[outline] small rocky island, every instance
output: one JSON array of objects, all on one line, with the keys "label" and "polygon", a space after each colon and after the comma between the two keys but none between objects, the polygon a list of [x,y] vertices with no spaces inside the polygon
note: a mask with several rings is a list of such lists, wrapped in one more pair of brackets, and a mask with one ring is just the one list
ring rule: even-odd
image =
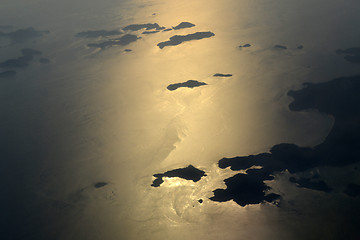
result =
[{"label": "small rocky island", "polygon": [[318,177],[308,178],[303,177],[299,178],[291,177],[289,179],[290,182],[295,183],[297,187],[302,188],[306,188],[316,190],[318,191],[329,192],[332,190],[324,181],[316,179]]},{"label": "small rocky island", "polygon": [[286,46],[280,45],[275,45],[274,48],[277,49],[281,50],[285,50],[288,48]]},{"label": "small rocky island", "polygon": [[188,80],[188,81],[181,83],[171,84],[166,88],[170,91],[173,91],[179,88],[183,87],[192,88],[201,86],[206,85],[208,85],[204,82],[200,82],[195,80]]},{"label": "small rocky island", "polygon": [[36,30],[32,27],[28,27],[30,28],[21,29],[11,32],[0,32],[0,37],[4,37],[9,39],[12,43],[17,43],[15,44],[22,43],[23,43],[30,40],[34,40],[43,36],[50,33],[49,31],[40,31]]},{"label": "small rocky island", "polygon": [[164,181],[163,178],[166,177],[171,178],[176,177],[181,178],[195,182],[199,181],[202,177],[206,176],[205,172],[203,171],[198,169],[191,165],[187,166],[189,167],[171,170],[164,173],[156,174],[152,175],[156,178],[153,182],[151,186],[155,187],[159,187]]},{"label": "small rocky island", "polygon": [[94,184],[94,188],[101,188],[106,186],[107,185],[109,184],[106,182],[98,182]]},{"label": "small rocky island", "polygon": [[175,30],[177,30],[185,28],[190,28],[195,26],[196,25],[189,22],[181,22],[180,24],[172,28]]},{"label": "small rocky island", "polygon": [[199,40],[205,38],[209,38],[215,36],[215,34],[211,32],[198,32],[194,33],[186,35],[175,35],[171,37],[170,38],[168,41],[158,43],[157,46],[161,49],[165,47],[166,46],[173,46],[178,45],[186,41],[197,40]]},{"label": "small rocky island", "polygon": [[119,38],[114,39],[99,43],[90,43],[86,46],[96,48],[105,49],[114,46],[121,45],[119,46],[124,46],[136,41],[139,39],[136,35],[131,34],[127,34]]},{"label": "small rocky island", "polygon": [[246,48],[251,47],[251,44],[247,44],[249,43],[242,45],[239,46],[239,48]]},{"label": "small rocky island", "polygon": [[[42,55],[41,51],[29,48],[24,48],[22,49],[21,50],[22,56],[15,58],[8,59],[2,62],[0,62],[0,69],[4,69],[7,71],[0,72],[0,78],[8,78],[12,77],[16,75],[16,71],[12,69],[23,69],[29,66],[35,59],[36,58]],[[41,63],[49,63],[50,61],[49,59],[45,58],[40,58],[39,61]]]},{"label": "small rocky island", "polygon": [[141,33],[143,34],[152,34],[160,32],[158,31],[160,30],[156,30],[152,31],[145,31]]},{"label": "small rocky island", "polygon": [[347,61],[353,63],[360,63],[360,48],[354,47],[343,50],[342,49],[338,49],[336,52],[336,53],[341,55],[345,55],[344,58]]},{"label": "small rocky island", "polygon": [[154,29],[159,30],[162,28],[158,25],[160,24],[154,23],[149,23],[145,24],[131,24],[123,28],[122,30],[127,31],[137,31],[143,29],[149,30]]},{"label": "small rocky island", "polygon": [[231,74],[227,74],[217,73],[212,76],[217,77],[230,77],[233,75]]}]

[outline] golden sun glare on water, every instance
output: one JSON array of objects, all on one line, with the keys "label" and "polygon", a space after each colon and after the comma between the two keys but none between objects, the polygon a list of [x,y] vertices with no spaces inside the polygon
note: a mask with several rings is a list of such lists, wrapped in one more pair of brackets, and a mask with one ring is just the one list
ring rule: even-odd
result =
[{"label": "golden sun glare on water", "polygon": [[185,186],[189,186],[191,187],[195,185],[190,183],[192,182],[190,182],[182,179],[177,178],[165,178],[164,183],[164,187],[170,187]]},{"label": "golden sun glare on water", "polygon": [[[0,10],[0,22],[8,25],[0,25],[0,101],[2,112],[0,126],[4,141],[0,144],[2,155],[0,174],[5,178],[0,189],[4,190],[5,221],[9,226],[3,227],[13,239],[160,240],[205,239],[209,240],[270,239],[332,239],[332,229],[341,229],[335,224],[348,223],[346,212],[357,212],[358,199],[349,197],[344,190],[350,181],[357,182],[359,175],[355,167],[333,168],[314,165],[314,169],[296,172],[298,165],[286,165],[286,161],[275,161],[277,157],[290,150],[311,152],[313,147],[325,141],[336,124],[333,117],[313,110],[292,111],[289,106],[296,98],[304,82],[320,83],[338,77],[358,74],[358,65],[346,61],[349,48],[358,44],[360,16],[357,11],[359,5],[356,1],[296,0],[207,0],[183,1],[111,0],[103,1],[67,0],[61,1],[15,0],[2,3]],[[191,166],[204,174],[198,179],[188,180],[166,173]],[[239,183],[244,180],[246,187],[232,188],[251,200],[244,203],[225,190],[234,175]],[[236,164],[219,166],[219,159],[245,156],[244,167],[231,170]],[[281,195],[280,204],[273,204],[263,193]],[[164,175],[162,184],[154,188],[155,174]],[[325,181],[334,189],[322,192]],[[245,160],[258,158],[258,164],[248,164]],[[276,163],[267,165],[262,160],[267,157]],[[217,188],[219,199],[212,199]],[[277,145],[273,155],[270,149]],[[293,170],[281,169],[283,165]]]}]

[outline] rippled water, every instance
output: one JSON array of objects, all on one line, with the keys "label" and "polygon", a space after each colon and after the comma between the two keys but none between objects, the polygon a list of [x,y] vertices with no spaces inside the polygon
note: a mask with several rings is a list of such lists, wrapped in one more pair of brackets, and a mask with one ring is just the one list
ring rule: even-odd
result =
[{"label": "rippled water", "polygon": [[[40,50],[50,60],[49,64],[31,63],[29,67],[17,71],[16,78],[0,79],[1,132],[2,160],[0,172],[3,178],[1,186],[3,207],[8,209],[1,219],[5,239],[245,239],[309,239],[307,234],[318,236],[329,230],[324,227],[314,227],[335,200],[321,193],[297,189],[285,180],[288,173],[280,174],[271,185],[275,192],[286,193],[286,207],[281,209],[271,204],[253,205],[243,208],[233,202],[219,203],[208,200],[215,188],[224,187],[223,180],[235,172],[217,168],[217,161],[222,158],[266,152],[274,144],[285,142],[295,143],[301,146],[313,146],[323,141],[333,125],[333,119],[316,111],[290,112],[287,105],[293,100],[286,94],[289,89],[300,89],[303,82],[324,82],[336,77],[359,73],[359,66],[349,64],[335,53],[336,49],[357,46],[360,35],[359,3],[355,1],[223,1],[78,1],[13,0],[0,3],[0,22],[13,28],[0,30],[6,32],[29,27],[51,31],[41,37],[21,43],[13,43],[4,37],[0,41],[1,62],[20,56],[20,48],[29,47]],[[92,39],[75,37],[77,33],[90,30],[118,30],[130,24],[156,23],[166,27],[175,26],[184,21],[194,23],[196,27],[144,35],[139,31],[134,33],[142,38],[125,46],[114,46],[103,50],[87,47],[87,44],[107,40],[101,37]],[[190,164],[205,171],[209,175],[196,183],[175,178],[166,180],[160,188],[152,188],[153,174],[186,166]],[[161,49],[156,45],[176,34],[182,35],[211,30],[215,36]],[[205,86],[169,91],[166,86],[189,80],[207,82]],[[213,77],[214,73],[232,74],[231,77]],[[93,187],[98,182],[109,183],[99,188]],[[275,49],[274,45],[285,45],[287,49]],[[252,45],[248,48],[237,47],[248,43]],[[339,170],[319,169],[324,172]]]}]

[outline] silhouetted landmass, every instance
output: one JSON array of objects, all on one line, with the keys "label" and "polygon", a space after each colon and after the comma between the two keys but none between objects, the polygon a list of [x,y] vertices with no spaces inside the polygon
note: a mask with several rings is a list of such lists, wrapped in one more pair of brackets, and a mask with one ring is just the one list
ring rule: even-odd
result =
[{"label": "silhouetted landmass", "polygon": [[11,70],[7,70],[9,71],[0,72],[0,78],[8,78],[16,75],[16,71]]},{"label": "silhouetted landmass", "polygon": [[137,31],[145,28],[146,30],[157,29],[157,31],[160,27],[161,28],[157,23],[149,23],[145,24],[132,24],[127,26],[122,29],[124,30]]},{"label": "silhouetted landmass", "polygon": [[[42,52],[34,49],[28,48],[23,48],[25,49],[21,49],[21,53],[24,55],[14,59],[9,59],[5,61],[0,63],[0,68],[10,69],[17,68],[24,68],[28,66],[30,62],[34,60],[34,57],[42,55]],[[14,73],[10,73],[13,71],[7,71],[4,73],[8,72],[8,74],[13,74],[14,76]]]},{"label": "silhouetted landmass", "polygon": [[345,55],[344,58],[346,61],[353,63],[360,63],[360,48],[357,48],[353,47],[355,48],[350,48],[343,50],[340,49],[335,52],[338,54],[343,54]]},{"label": "silhouetted landmass", "polygon": [[243,44],[245,45],[240,45],[239,48],[244,48],[251,47],[251,44]]},{"label": "silhouetted landmass", "polygon": [[21,52],[24,56],[29,55],[34,56],[38,55],[36,56],[42,55],[42,52],[34,49],[29,48],[25,48],[21,50]]},{"label": "silhouetted landmass", "polygon": [[289,180],[290,182],[298,184],[297,185],[297,187],[302,188],[306,188],[314,190],[326,192],[330,192],[332,190],[324,181],[311,179],[312,178],[301,178],[297,179],[293,177],[290,177]]},{"label": "silhouetted landmass", "polygon": [[225,74],[217,73],[212,76],[217,77],[230,77],[233,75],[231,74]]},{"label": "silhouetted landmass", "polygon": [[88,31],[80,32],[75,35],[76,37],[93,38],[102,37],[106,37],[110,36],[119,35],[123,33],[122,31],[116,30],[109,30],[111,31],[105,30],[96,30],[92,31]]},{"label": "silhouetted landmass", "polygon": [[159,187],[164,181],[162,178],[167,177],[171,178],[176,177],[182,178],[187,180],[191,180],[195,182],[199,181],[203,176],[206,176],[205,172],[196,168],[191,165],[189,165],[189,166],[185,168],[181,168],[165,172],[165,173],[160,174],[156,174],[152,175],[156,178],[153,182],[151,186],[155,187]]},{"label": "silhouetted landmass", "polygon": [[119,38],[107,41],[100,43],[91,43],[86,46],[90,47],[94,47],[103,49],[114,46],[119,45],[123,45],[121,46],[127,45],[139,39],[136,35],[128,34],[125,35]]},{"label": "silhouetted landmass", "polygon": [[23,68],[28,66],[30,62],[34,59],[33,55],[25,55],[20,57],[19,57],[15,59],[9,59],[5,61],[0,63],[0,68],[8,68],[6,69],[13,68]]},{"label": "silhouetted landmass", "polygon": [[0,32],[0,36],[7,37],[14,43],[19,43],[23,42],[37,38],[41,37],[45,34],[50,32],[48,31],[38,31],[31,27],[28,27],[30,28],[15,30],[17,31],[10,32],[8,33]]},{"label": "silhouetted landmass", "polygon": [[[221,159],[218,164],[220,168],[225,168],[229,167],[233,170],[246,170],[246,174],[238,174],[231,178],[225,180],[228,189],[218,189],[214,191],[214,197],[209,198],[214,201],[228,201],[232,199],[241,205],[254,203],[268,200],[265,195],[261,196],[260,193],[271,189],[262,185],[264,181],[273,179],[273,175],[286,169],[293,174],[305,171],[312,168],[320,166],[343,166],[360,161],[360,123],[360,81],[360,76],[338,78],[328,82],[315,84],[309,83],[304,84],[304,88],[297,91],[289,91],[287,94],[295,99],[289,106],[290,110],[295,111],[301,111],[309,109],[316,109],[323,113],[335,116],[335,122],[332,130],[326,138],[324,142],[314,147],[300,147],[294,144],[284,143],[273,146],[268,153],[263,153],[247,156]],[[303,187],[320,190],[326,190],[326,183],[312,183],[305,179],[293,180]],[[262,169],[248,169],[253,166],[262,166]],[[253,186],[250,190],[248,187],[249,184]]]},{"label": "silhouetted landmass", "polygon": [[172,84],[170,84],[167,88],[168,90],[173,91],[181,87],[185,87],[190,88],[198,87],[200,86],[207,85],[206,83],[197,81],[195,80],[188,80],[187,82]]},{"label": "silhouetted landmass", "polygon": [[106,182],[98,182],[94,184],[94,187],[97,188],[101,188],[109,184]]},{"label": "silhouetted landmass", "polygon": [[175,30],[177,30],[185,28],[190,28],[195,26],[196,25],[189,22],[181,22],[180,24],[172,28]]},{"label": "silhouetted landmass", "polygon": [[50,60],[46,58],[41,58],[40,57],[39,62],[43,64],[47,64],[50,63]]},{"label": "silhouetted landmass", "polygon": [[145,31],[141,33],[143,34],[152,34],[160,32],[158,31],[160,30],[157,30],[153,31]]},{"label": "silhouetted landmass", "polygon": [[[223,202],[232,200],[241,206],[245,206],[249,204],[257,204],[261,203],[265,201],[272,202],[281,197],[278,195],[273,193],[266,195],[266,191],[272,189],[263,182],[265,180],[271,180],[274,178],[270,175],[264,176],[262,175],[261,170],[257,169],[252,169],[254,170],[245,174],[241,173],[229,178],[224,181],[228,189],[218,189],[214,191],[214,196],[209,199],[213,201]],[[257,175],[263,176],[262,178]]]},{"label": "silhouetted landmass", "polygon": [[276,49],[280,49],[285,50],[288,48],[286,46],[280,45],[275,45],[274,48]]},{"label": "silhouetted landmass", "polygon": [[299,50],[303,49],[303,45],[298,45],[300,46],[297,46],[298,51]]},{"label": "silhouetted landmass", "polygon": [[343,192],[352,197],[355,197],[360,196],[360,185],[356,184],[348,184],[347,187],[347,189]]},{"label": "silhouetted landmass", "polygon": [[174,30],[171,28],[166,28],[168,29],[164,29],[163,32],[170,31]]},{"label": "silhouetted landmass", "polygon": [[178,45],[186,41],[197,40],[199,40],[205,38],[209,38],[215,35],[214,33],[210,32],[196,32],[196,33],[185,35],[177,35],[170,37],[170,40],[168,41],[162,42],[156,45],[159,46],[160,49],[164,48],[166,46],[173,46]]}]

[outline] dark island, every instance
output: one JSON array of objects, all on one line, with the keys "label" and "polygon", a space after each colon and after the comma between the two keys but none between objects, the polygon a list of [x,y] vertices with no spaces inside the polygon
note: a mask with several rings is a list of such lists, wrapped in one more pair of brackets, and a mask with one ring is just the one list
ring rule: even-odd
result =
[{"label": "dark island", "polygon": [[158,25],[160,24],[154,23],[148,23],[146,24],[132,24],[127,26],[122,29],[122,30],[126,31],[128,30],[133,31],[137,31],[145,28],[146,30],[150,30],[154,29],[159,30],[163,28]]},{"label": "dark island", "polygon": [[256,171],[250,171],[248,170],[246,175],[241,173],[229,178],[224,180],[227,187],[226,189],[217,189],[213,191],[214,196],[208,199],[219,202],[224,202],[232,200],[241,206],[245,206],[249,204],[258,204],[265,201],[272,202],[280,197],[280,195],[272,193],[266,195],[266,191],[272,189],[263,182],[266,180],[272,180],[273,176],[268,175],[264,175],[260,172]]},{"label": "dark island", "polygon": [[197,81],[195,80],[188,80],[187,82],[172,84],[170,84],[167,88],[168,90],[173,91],[179,88],[183,87],[192,88],[201,86],[206,85],[207,85],[206,83]]},{"label": "dark island", "polygon": [[5,61],[0,63],[0,68],[8,68],[6,69],[13,68],[24,68],[28,66],[29,64],[34,58],[32,55],[26,55],[13,59],[9,59]]},{"label": "dark island", "polygon": [[94,188],[101,188],[109,184],[106,182],[98,182],[94,184]]},{"label": "dark island", "polygon": [[185,28],[190,28],[195,26],[196,25],[189,22],[181,22],[181,23],[174,27],[172,28],[175,30],[177,30]]},{"label": "dark island", "polygon": [[189,167],[171,170],[161,174],[156,174],[152,175],[156,178],[153,182],[151,186],[155,187],[159,187],[164,181],[163,178],[166,177],[172,178],[175,177],[181,178],[195,182],[199,181],[203,176],[206,176],[205,172],[196,168],[191,165],[187,166]]},{"label": "dark island", "polygon": [[38,38],[42,37],[44,34],[48,34],[50,32],[48,31],[40,31],[36,30],[32,27],[28,27],[30,28],[21,29],[11,32],[6,33],[2,32],[0,32],[0,36],[9,38],[13,43],[21,43]]},{"label": "dark island", "polygon": [[217,77],[230,77],[233,75],[231,74],[227,74],[217,73],[212,76]]},{"label": "dark island", "polygon": [[93,47],[103,49],[118,45],[125,46],[123,45],[127,45],[139,39],[136,35],[128,34],[125,35],[119,38],[107,41],[100,43],[91,43],[87,45],[89,47]]},{"label": "dark island", "polygon": [[[242,206],[249,204],[254,204],[266,201],[273,201],[281,196],[274,194],[266,195],[266,193],[271,188],[265,185],[264,181],[274,179],[273,175],[287,169],[290,173],[294,174],[302,172],[318,166],[328,166],[339,167],[359,162],[360,148],[360,117],[360,76],[355,76],[351,77],[344,77],[335,79],[329,82],[315,84],[309,83],[304,84],[304,88],[297,91],[289,91],[287,94],[295,99],[289,106],[290,110],[295,111],[301,111],[309,109],[316,109],[323,113],[332,115],[336,118],[333,128],[330,133],[326,138],[324,142],[314,147],[300,147],[294,144],[288,143],[284,143],[273,146],[269,152],[240,157],[228,158],[221,159],[218,164],[220,168],[225,168],[229,167],[233,170],[245,170],[246,174],[238,174],[230,178],[225,180],[226,189],[218,189],[214,191],[214,196],[210,200],[222,202],[225,201],[233,200]],[[290,181],[295,183],[300,187],[320,191],[329,192],[330,190],[326,183],[320,180],[314,180],[302,178],[298,179],[291,177]],[[355,188],[351,184],[347,191],[348,195],[352,196]],[[262,169],[248,169],[253,166],[262,166]]]},{"label": "dark island", "polygon": [[288,48],[286,46],[280,45],[275,45],[274,48],[276,49],[285,50]]},{"label": "dark island", "polygon": [[157,44],[157,46],[161,49],[165,47],[166,46],[173,46],[178,45],[186,41],[197,40],[199,40],[205,38],[209,38],[213,36],[215,36],[215,34],[211,32],[196,32],[196,33],[185,35],[177,35],[170,37],[169,41],[162,42]]},{"label": "dark island", "polygon": [[301,178],[297,179],[294,177],[290,177],[289,180],[290,182],[294,183],[300,188],[306,188],[316,190],[318,191],[329,192],[332,190],[324,181],[315,179],[313,178]]},{"label": "dark island", "polygon": [[350,48],[343,50],[339,49],[335,52],[338,54],[345,55],[344,58],[347,61],[353,63],[360,63],[360,48],[352,47],[354,48]]},{"label": "dark island", "polygon": [[30,63],[30,62],[34,60],[34,57],[39,56],[43,53],[42,52],[34,49],[28,48],[23,48],[25,49],[21,49],[22,56],[13,59],[9,59],[5,61],[0,63],[0,68],[7,68],[5,69],[14,68],[23,68],[27,67]]},{"label": "dark island", "polygon": [[156,30],[152,31],[145,31],[141,33],[143,34],[152,34],[160,32],[158,31],[160,30]]},{"label": "dark island", "polygon": [[239,48],[246,48],[251,47],[251,44],[243,44],[245,45],[240,45]]}]

